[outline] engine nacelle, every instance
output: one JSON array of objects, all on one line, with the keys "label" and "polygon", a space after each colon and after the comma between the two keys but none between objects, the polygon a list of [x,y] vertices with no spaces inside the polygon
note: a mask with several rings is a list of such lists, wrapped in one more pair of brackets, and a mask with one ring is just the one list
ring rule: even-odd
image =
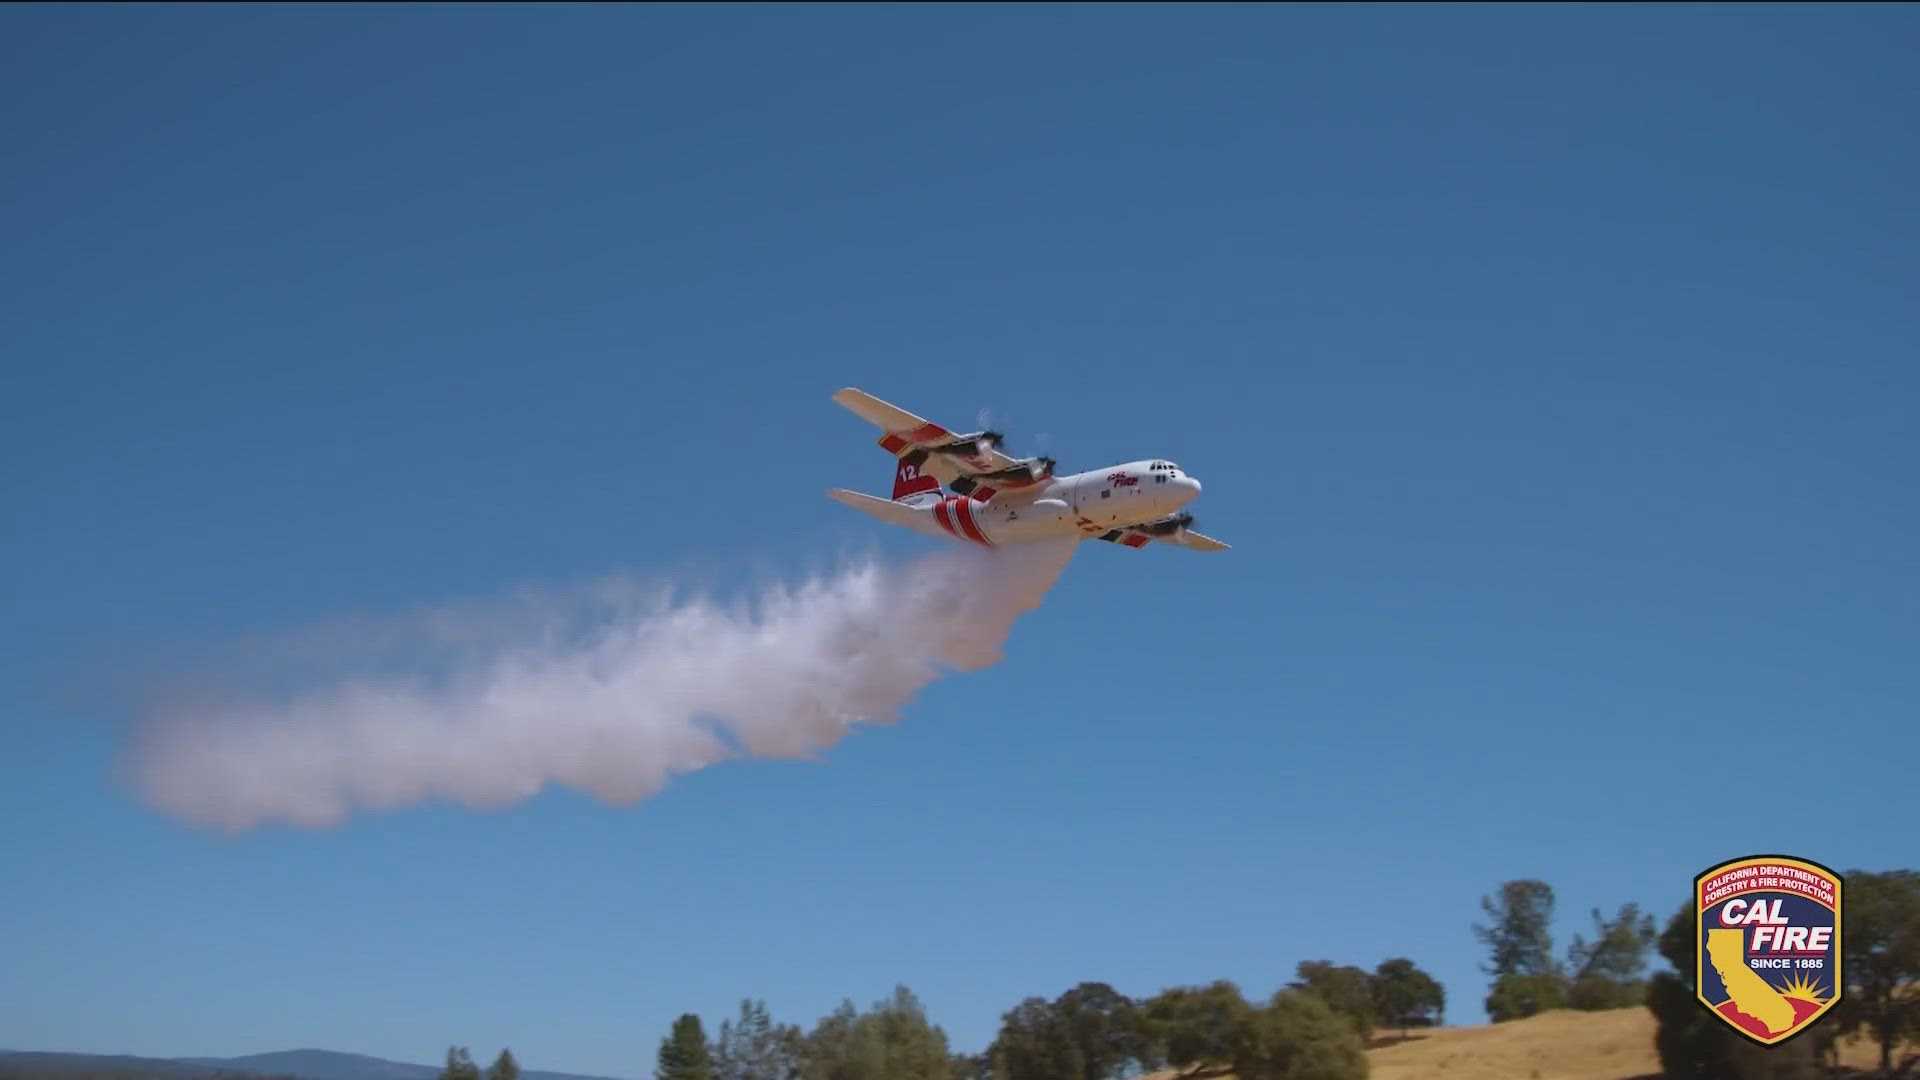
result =
[{"label": "engine nacelle", "polygon": [[1024,459],[1007,468],[990,472],[973,474],[973,479],[988,484],[1030,484],[1051,478],[1055,463],[1051,458],[1037,457]]},{"label": "engine nacelle", "polygon": [[992,431],[982,431],[964,435],[956,436],[953,440],[938,446],[928,447],[931,452],[944,455],[968,459],[977,457],[990,449],[997,448],[1003,444],[1005,438],[1001,433]]},{"label": "engine nacelle", "polygon": [[1149,536],[1160,537],[1175,535],[1191,525],[1195,519],[1191,514],[1182,512],[1167,518],[1149,522],[1134,526],[1134,530]]}]

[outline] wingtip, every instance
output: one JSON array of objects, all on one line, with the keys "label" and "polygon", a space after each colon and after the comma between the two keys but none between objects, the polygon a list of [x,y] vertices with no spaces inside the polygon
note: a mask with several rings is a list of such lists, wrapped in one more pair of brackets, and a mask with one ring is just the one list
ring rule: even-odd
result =
[{"label": "wingtip", "polygon": [[1231,546],[1213,537],[1198,533],[1188,532],[1183,542],[1189,547],[1200,552],[1211,552],[1231,550]]}]

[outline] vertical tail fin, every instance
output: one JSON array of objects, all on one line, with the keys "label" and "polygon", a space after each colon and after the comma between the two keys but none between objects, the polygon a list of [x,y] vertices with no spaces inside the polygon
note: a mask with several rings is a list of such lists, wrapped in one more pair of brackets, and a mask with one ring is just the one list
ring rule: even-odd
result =
[{"label": "vertical tail fin", "polygon": [[898,458],[891,499],[898,501],[920,493],[940,490],[941,484],[937,478],[922,471],[921,467],[928,456],[924,450],[916,450]]}]

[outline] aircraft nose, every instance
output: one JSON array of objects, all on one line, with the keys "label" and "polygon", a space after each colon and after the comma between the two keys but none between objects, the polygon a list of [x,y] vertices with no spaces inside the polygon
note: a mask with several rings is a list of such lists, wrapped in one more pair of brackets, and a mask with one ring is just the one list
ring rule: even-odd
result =
[{"label": "aircraft nose", "polygon": [[1190,501],[1201,493],[1202,485],[1198,480],[1190,476],[1180,476],[1174,482],[1180,488],[1182,496],[1182,503]]}]

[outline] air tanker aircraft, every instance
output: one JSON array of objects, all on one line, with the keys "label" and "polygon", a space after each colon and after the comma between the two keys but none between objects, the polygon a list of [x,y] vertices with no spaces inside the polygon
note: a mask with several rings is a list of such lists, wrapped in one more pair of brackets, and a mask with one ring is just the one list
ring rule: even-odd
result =
[{"label": "air tanker aircraft", "polygon": [[1137,549],[1154,540],[1207,552],[1229,550],[1229,545],[1191,530],[1192,516],[1181,509],[1201,492],[1201,484],[1168,460],[1142,460],[1067,476],[1055,476],[1051,457],[1012,459],[998,451],[1004,436],[991,430],[959,435],[852,387],[835,392],[832,399],[882,430],[879,445],[898,459],[891,501],[838,488],[828,496],[882,520],[927,534],[988,546],[1087,536]]}]

